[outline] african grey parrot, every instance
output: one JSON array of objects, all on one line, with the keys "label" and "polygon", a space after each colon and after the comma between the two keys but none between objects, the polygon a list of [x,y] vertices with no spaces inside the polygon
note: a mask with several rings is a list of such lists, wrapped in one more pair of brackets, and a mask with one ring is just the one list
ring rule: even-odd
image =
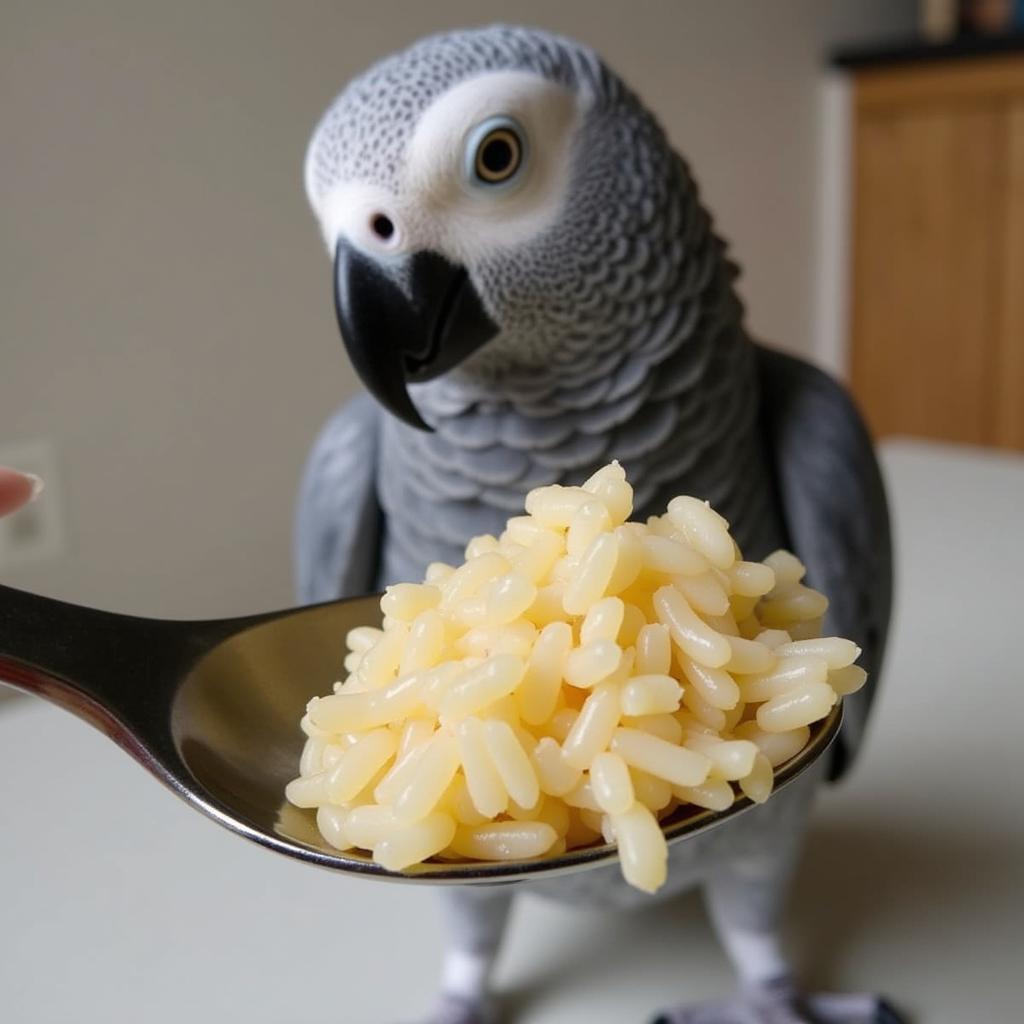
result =
[{"label": "african grey parrot", "polygon": [[[591,49],[545,32],[497,26],[430,37],[374,66],[343,90],[314,129],[304,169],[307,194],[335,264],[335,305],[345,345],[369,393],[351,400],[327,423],[310,456],[301,489],[296,534],[298,591],[305,603],[365,592],[399,580],[420,580],[431,560],[460,564],[469,536],[500,532],[507,518],[521,512],[527,490],[553,482],[578,483],[614,457],[623,463],[635,488],[635,517],[658,513],[679,493],[702,496],[727,518],[746,557],[761,558],[780,546],[792,547],[809,567],[809,580],[832,598],[828,629],[859,643],[872,683],[848,702],[830,774],[841,774],[860,745],[884,646],[891,599],[891,552],[886,501],[872,446],[857,412],[840,386],[808,364],[756,344],[747,333],[734,283],[738,273],[699,198],[692,176],[655,119]],[[777,938],[782,905],[822,768],[733,822],[671,849],[668,893],[702,882],[713,923],[740,976],[739,995],[723,1003],[663,1011],[664,1022],[896,1021],[889,1006],[874,996],[803,996],[793,979]],[[469,887],[445,894],[450,930],[437,1024],[480,1024],[497,1018],[488,982],[512,898],[509,889]],[[556,899],[622,906],[651,898],[626,887],[611,868],[536,883],[535,890]]]}]

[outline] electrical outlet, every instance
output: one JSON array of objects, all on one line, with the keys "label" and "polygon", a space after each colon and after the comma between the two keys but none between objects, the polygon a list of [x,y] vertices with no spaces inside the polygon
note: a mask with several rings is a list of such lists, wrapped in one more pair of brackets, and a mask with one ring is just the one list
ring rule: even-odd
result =
[{"label": "electrical outlet", "polygon": [[35,474],[42,478],[45,486],[41,495],[14,514],[0,519],[0,570],[55,558],[62,553],[64,546],[57,461],[53,445],[44,439],[0,445],[0,465]]}]

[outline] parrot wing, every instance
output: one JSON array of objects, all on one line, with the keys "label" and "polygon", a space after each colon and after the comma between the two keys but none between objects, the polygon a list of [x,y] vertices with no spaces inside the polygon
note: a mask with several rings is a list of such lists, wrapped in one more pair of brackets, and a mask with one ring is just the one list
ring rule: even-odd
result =
[{"label": "parrot wing", "polygon": [[762,419],[790,545],[808,568],[808,582],[826,594],[831,604],[825,622],[826,632],[851,638],[864,650],[859,662],[868,672],[866,687],[844,701],[844,722],[832,768],[832,778],[842,775],[858,751],[876,689],[884,652],[891,610],[893,565],[889,516],[882,478],[870,436],[853,401],[840,384],[810,364],[780,352],[757,346],[762,400]]},{"label": "parrot wing", "polygon": [[375,587],[379,568],[382,527],[382,514],[378,500],[376,480],[381,412],[369,395],[360,394],[344,405],[325,424],[307,459],[299,496],[294,536],[294,555],[297,596],[302,603],[313,603],[370,592]]}]

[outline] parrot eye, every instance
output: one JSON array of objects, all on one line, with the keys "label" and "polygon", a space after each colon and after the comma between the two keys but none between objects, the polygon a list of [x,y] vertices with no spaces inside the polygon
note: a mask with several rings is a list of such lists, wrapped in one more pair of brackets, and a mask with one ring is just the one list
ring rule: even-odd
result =
[{"label": "parrot eye", "polygon": [[505,184],[515,177],[523,164],[525,156],[524,135],[516,122],[507,117],[495,117],[484,122],[475,129],[470,137],[466,152],[467,176],[471,183],[492,186]]},{"label": "parrot eye", "polygon": [[489,133],[477,150],[475,165],[476,177],[488,182],[503,181],[516,172],[520,158],[520,147],[518,138],[508,129],[498,129]]}]

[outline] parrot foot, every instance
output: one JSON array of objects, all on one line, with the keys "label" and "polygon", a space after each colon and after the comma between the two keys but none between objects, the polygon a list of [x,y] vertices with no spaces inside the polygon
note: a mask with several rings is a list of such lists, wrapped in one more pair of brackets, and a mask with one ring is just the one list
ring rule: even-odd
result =
[{"label": "parrot foot", "polygon": [[746,988],[731,999],[678,1007],[662,1011],[651,1024],[906,1024],[906,1020],[881,996],[869,994],[843,994],[827,993],[801,994],[789,978],[780,978],[761,985]]},{"label": "parrot foot", "polygon": [[488,996],[479,998],[443,993],[429,1016],[416,1024],[500,1024],[496,1001]]}]

